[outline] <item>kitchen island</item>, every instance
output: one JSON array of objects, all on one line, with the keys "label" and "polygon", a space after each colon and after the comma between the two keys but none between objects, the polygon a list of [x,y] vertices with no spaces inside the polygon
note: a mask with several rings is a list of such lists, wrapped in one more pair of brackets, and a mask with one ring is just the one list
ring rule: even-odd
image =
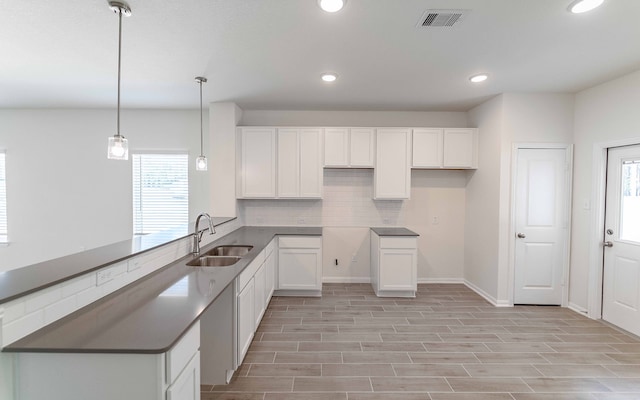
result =
[{"label": "kitchen island", "polygon": [[[194,256],[186,256],[143,278],[3,348],[3,352],[17,353],[17,391],[22,399],[41,398],[79,399],[83,398],[104,399],[123,398],[152,399],[167,398],[199,398],[200,371],[199,364],[200,352],[210,358],[228,346],[237,344],[234,337],[234,301],[237,289],[235,284],[245,269],[251,269],[256,258],[264,262],[265,250],[276,236],[321,236],[323,228],[307,227],[243,227],[202,248],[203,253],[217,246],[240,245],[252,246],[251,250],[236,263],[226,267],[190,267],[186,265]],[[229,337],[205,338],[210,330],[200,329],[200,321],[210,326],[212,317],[225,327]],[[231,354],[231,359],[227,359],[227,369],[237,367],[238,354]],[[200,338],[207,343],[207,348],[200,347]],[[227,306],[215,307],[217,303]]]}]

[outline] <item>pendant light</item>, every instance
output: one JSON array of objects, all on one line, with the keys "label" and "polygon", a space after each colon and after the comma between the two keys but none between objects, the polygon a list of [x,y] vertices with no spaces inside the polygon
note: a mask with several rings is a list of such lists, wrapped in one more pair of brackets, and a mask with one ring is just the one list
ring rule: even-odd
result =
[{"label": "pendant light", "polygon": [[200,89],[200,139],[201,149],[200,156],[196,160],[196,171],[207,171],[207,159],[203,153],[203,115],[202,84],[207,82],[207,79],[204,77],[196,77],[195,81],[199,83]]},{"label": "pendant light", "polygon": [[108,139],[108,159],[121,160],[128,160],[128,141],[124,136],[120,134],[120,97],[121,75],[121,61],[122,27],[122,16],[131,16],[131,9],[126,3],[118,1],[109,1],[109,7],[114,13],[118,14],[119,20],[118,47],[118,53],[117,104],[117,130],[116,134]]}]

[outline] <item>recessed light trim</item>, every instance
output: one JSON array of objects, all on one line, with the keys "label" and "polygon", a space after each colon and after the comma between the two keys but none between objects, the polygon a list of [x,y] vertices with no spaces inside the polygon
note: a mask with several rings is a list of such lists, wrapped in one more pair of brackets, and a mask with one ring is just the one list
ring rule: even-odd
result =
[{"label": "recessed light trim", "polygon": [[578,14],[587,12],[592,10],[598,7],[603,4],[604,0],[575,0],[569,5],[568,9],[571,13]]},{"label": "recessed light trim", "polygon": [[327,12],[332,13],[339,11],[343,8],[346,2],[346,0],[318,0],[318,4],[322,10],[323,10]]},{"label": "recessed light trim", "polygon": [[477,74],[470,77],[469,76],[469,81],[473,83],[479,83],[483,82],[487,80],[489,76],[485,73],[480,73],[482,74]]},{"label": "recessed light trim", "polygon": [[338,76],[336,73],[330,72],[326,72],[321,75],[321,78],[323,82],[330,83],[334,82],[337,80]]}]

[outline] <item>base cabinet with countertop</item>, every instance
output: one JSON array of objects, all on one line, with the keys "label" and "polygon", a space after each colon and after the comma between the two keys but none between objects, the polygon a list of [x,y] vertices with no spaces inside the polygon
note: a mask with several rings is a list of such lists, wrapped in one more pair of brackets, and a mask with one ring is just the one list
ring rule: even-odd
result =
[{"label": "base cabinet with countertop", "polygon": [[[278,244],[281,235],[294,241],[284,241],[285,249],[292,248],[306,255],[312,249],[315,271],[321,270],[321,227],[243,227],[204,247],[204,254],[216,247],[242,246],[252,249],[235,264],[223,267],[192,266],[193,256],[186,256],[164,266],[144,279],[126,286],[54,323],[2,347],[3,362],[10,359],[12,365],[10,378],[4,372],[0,382],[10,379],[12,398],[29,399],[150,399],[188,400],[200,398],[200,384],[227,384],[241,364],[279,281]],[[321,281],[319,276],[312,280],[320,295]],[[286,282],[294,282],[302,275],[294,275]],[[303,279],[298,283],[308,291],[309,287]],[[294,264],[288,263],[289,270],[295,270]],[[296,264],[306,270],[307,264]]]},{"label": "base cabinet with countertop", "polygon": [[404,228],[372,228],[371,233],[371,281],[375,294],[380,297],[415,297],[417,289],[417,234]]},{"label": "base cabinet with countertop", "polygon": [[128,399],[145,400],[200,400],[200,326],[198,321],[168,352],[159,354],[83,353],[21,353],[17,355],[18,377],[16,389],[20,400],[83,400],[87,399],[98,400]]},{"label": "base cabinet with countertop", "polygon": [[276,295],[283,296],[296,296],[300,295],[321,297],[322,287],[322,236],[280,236],[278,240],[278,253],[277,286]]},{"label": "base cabinet with countertop", "polygon": [[236,360],[234,370],[241,365],[253,339],[255,333],[263,317],[274,292],[275,272],[275,250],[277,238],[274,238],[236,279],[234,286],[236,292],[234,309],[236,310],[235,318],[236,336]]}]

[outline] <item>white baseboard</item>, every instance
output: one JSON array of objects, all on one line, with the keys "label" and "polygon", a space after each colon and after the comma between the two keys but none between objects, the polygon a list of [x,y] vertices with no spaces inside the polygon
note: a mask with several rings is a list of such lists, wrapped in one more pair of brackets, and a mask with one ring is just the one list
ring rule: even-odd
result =
[{"label": "white baseboard", "polygon": [[418,278],[417,283],[420,284],[438,283],[447,284],[463,284],[464,280],[461,278]]},{"label": "white baseboard", "polygon": [[475,292],[496,307],[514,307],[508,301],[504,300],[498,300],[484,291],[474,284],[464,279],[464,284],[469,288]]},{"label": "white baseboard", "polygon": [[588,310],[574,303],[570,302],[569,303],[567,307],[567,308],[577,313],[588,317]]},{"label": "white baseboard", "polygon": [[370,277],[323,277],[322,281],[324,282],[322,283],[370,283],[371,281]]}]

